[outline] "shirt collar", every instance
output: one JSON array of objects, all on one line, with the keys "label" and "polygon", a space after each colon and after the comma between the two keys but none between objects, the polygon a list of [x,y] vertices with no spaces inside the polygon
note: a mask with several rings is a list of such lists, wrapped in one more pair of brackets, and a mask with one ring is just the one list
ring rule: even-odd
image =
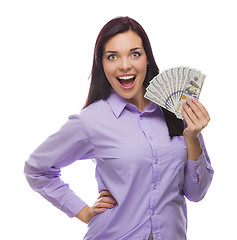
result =
[{"label": "shirt collar", "polygon": [[[114,90],[112,90],[110,95],[108,99],[107,100],[114,114],[118,119],[120,115],[126,106],[128,106],[129,108],[130,103],[129,103]],[[150,104],[144,109],[143,113],[148,112],[154,112],[158,107],[160,111],[161,109],[159,108],[161,107],[156,104],[152,102],[150,102]]]},{"label": "shirt collar", "polygon": [[123,110],[128,103],[124,98],[119,95],[116,91],[112,90],[110,95],[108,99],[107,100],[113,112],[118,119],[120,115]]}]

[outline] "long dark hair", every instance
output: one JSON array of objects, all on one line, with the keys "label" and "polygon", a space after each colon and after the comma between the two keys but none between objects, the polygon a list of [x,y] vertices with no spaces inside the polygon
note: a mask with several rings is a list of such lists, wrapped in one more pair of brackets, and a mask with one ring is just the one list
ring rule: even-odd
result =
[{"label": "long dark hair", "polygon": [[[104,47],[107,41],[111,38],[117,34],[125,32],[131,30],[137,33],[141,37],[143,44],[144,49],[149,63],[147,67],[147,73],[143,84],[145,88],[149,85],[150,80],[154,77],[159,74],[159,70],[154,58],[152,51],[151,45],[148,37],[146,33],[140,24],[133,19],[126,17],[118,17],[109,21],[101,30],[96,40],[94,52],[90,87],[86,103],[84,107],[85,108],[91,104],[101,99],[107,99],[111,92],[111,86],[105,75],[102,63],[102,59],[103,55]],[[171,139],[175,136],[179,136],[183,134],[184,125],[182,120],[176,118],[174,114],[162,108],[168,128]]]}]

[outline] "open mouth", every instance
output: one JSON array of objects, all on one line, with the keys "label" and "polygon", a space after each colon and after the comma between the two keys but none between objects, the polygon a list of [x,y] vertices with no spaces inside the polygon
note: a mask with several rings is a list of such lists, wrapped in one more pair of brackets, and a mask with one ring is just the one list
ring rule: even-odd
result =
[{"label": "open mouth", "polygon": [[127,90],[131,89],[135,85],[136,75],[134,74],[131,74],[127,75],[122,75],[115,78],[119,81],[121,87]]}]

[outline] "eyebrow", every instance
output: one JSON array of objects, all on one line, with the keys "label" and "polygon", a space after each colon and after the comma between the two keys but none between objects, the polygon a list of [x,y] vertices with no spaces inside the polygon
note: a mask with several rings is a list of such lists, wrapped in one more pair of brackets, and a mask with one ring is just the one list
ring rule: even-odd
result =
[{"label": "eyebrow", "polygon": [[[136,47],[129,50],[131,51],[129,52],[134,51],[140,49],[142,49],[142,47]],[[105,52],[103,53],[119,53],[117,51],[113,51],[109,50]]]}]

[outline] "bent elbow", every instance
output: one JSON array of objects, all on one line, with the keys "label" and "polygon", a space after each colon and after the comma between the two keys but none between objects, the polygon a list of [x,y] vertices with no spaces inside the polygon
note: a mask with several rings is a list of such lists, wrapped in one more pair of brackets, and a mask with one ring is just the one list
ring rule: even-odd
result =
[{"label": "bent elbow", "polygon": [[44,171],[37,168],[33,166],[27,162],[25,162],[24,171],[25,176],[28,183],[33,190],[39,192],[41,191],[41,189],[48,185],[54,179],[60,176],[60,171],[54,171],[56,172],[50,171]]},{"label": "bent elbow", "polygon": [[185,194],[186,197],[189,201],[194,202],[198,202],[202,200],[204,198],[205,194],[189,194],[191,195]]}]

